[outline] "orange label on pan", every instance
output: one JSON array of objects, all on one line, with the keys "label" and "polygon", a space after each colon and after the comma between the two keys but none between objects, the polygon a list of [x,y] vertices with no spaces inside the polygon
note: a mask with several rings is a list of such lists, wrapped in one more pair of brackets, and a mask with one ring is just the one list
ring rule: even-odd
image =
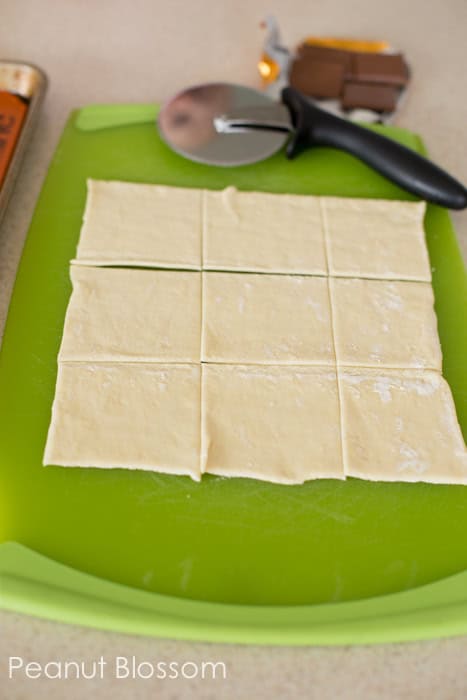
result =
[{"label": "orange label on pan", "polygon": [[27,105],[17,96],[8,92],[0,91],[0,188],[6,175],[7,169],[13,154],[27,110]]}]

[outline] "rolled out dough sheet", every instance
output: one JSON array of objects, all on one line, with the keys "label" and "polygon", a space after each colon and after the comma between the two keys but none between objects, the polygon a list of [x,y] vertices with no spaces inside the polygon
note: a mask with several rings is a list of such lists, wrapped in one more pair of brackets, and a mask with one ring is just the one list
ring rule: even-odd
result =
[{"label": "rolled out dough sheet", "polygon": [[272,364],[308,364],[335,365],[328,285],[327,278],[281,275],[203,272],[203,360],[211,362]]},{"label": "rolled out dough sheet", "polygon": [[222,191],[204,191],[203,268],[218,270],[264,271],[298,273],[327,274],[327,268],[322,221],[318,197],[254,192],[240,192],[231,186]]},{"label": "rolled out dough sheet", "polygon": [[99,268],[71,266],[73,290],[66,316],[59,361],[93,361],[200,362],[201,311],[201,273],[160,270],[143,270]]},{"label": "rolled out dough sheet", "polygon": [[[423,226],[424,204],[238,192],[233,188],[218,192],[140,184],[91,180],[76,264],[71,271],[74,288],[65,323],[54,404],[44,458],[45,465],[138,469],[188,475],[199,481],[203,472],[226,476],[241,476],[288,484],[299,484],[310,479],[355,477],[384,481],[424,481],[467,484],[467,457],[450,390],[440,372],[441,362]],[[172,270],[111,269],[119,266],[168,268]]]},{"label": "rolled out dough sheet", "polygon": [[88,180],[88,193],[82,228],[75,263],[89,265],[118,265],[201,269],[201,214],[202,194],[200,189],[183,188],[112,181]]},{"label": "rolled out dough sheet", "polygon": [[299,484],[314,478],[344,478],[341,443],[339,408],[336,373],[333,369],[302,366],[253,366],[204,364],[202,370],[203,381],[202,390],[202,471],[223,476],[242,476],[286,484]]},{"label": "rolled out dough sheet", "polygon": [[196,480],[200,480],[200,367],[196,365],[179,365],[116,363],[60,363],[55,398],[44,458],[44,465],[138,469],[188,475]]},{"label": "rolled out dough sheet", "polygon": [[382,200],[339,198],[328,197],[321,200],[330,275],[335,276],[431,281],[431,270],[426,246],[423,222],[425,210],[425,203]]},{"label": "rolled out dough sheet", "polygon": [[338,364],[350,366],[399,368],[427,368],[441,371],[442,357],[437,328],[437,320],[434,308],[434,297],[431,284],[420,282],[330,278],[330,285],[337,360]]},{"label": "rolled out dough sheet", "polygon": [[339,370],[345,472],[347,476],[380,481],[423,481],[436,483],[467,484],[467,453],[458,422],[449,385],[438,372],[427,370]]}]

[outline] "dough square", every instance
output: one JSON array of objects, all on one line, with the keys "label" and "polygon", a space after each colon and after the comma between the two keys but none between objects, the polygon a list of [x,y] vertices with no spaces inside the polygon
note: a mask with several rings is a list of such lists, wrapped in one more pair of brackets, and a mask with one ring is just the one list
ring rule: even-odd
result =
[{"label": "dough square", "polygon": [[434,297],[431,284],[420,282],[330,278],[331,300],[337,360],[338,364],[350,366],[401,368],[424,368],[442,370],[442,357],[437,328],[437,320],[434,308]]},{"label": "dough square", "polygon": [[119,269],[72,266],[70,272],[73,285],[73,290],[66,316],[59,361],[133,361],[200,362],[201,310],[201,273],[161,270]]},{"label": "dough square", "polygon": [[309,479],[320,478],[344,478],[342,455],[338,392],[336,372],[330,368],[280,366],[224,365],[204,364],[202,368],[202,471],[228,477],[247,477],[285,484],[300,484]]},{"label": "dough square", "polygon": [[202,360],[211,362],[275,364],[308,364],[335,365],[328,283],[327,278],[283,275],[203,272],[203,323]]},{"label": "dough square", "polygon": [[438,372],[427,370],[373,370],[339,370],[345,472],[347,476],[354,476],[367,480],[467,484],[467,453],[458,422],[449,385]]},{"label": "dough square", "polygon": [[92,265],[134,265],[146,267],[157,267],[201,269],[201,218],[202,190],[123,182],[88,180],[88,194],[76,259],[74,263]]},{"label": "dough square", "polygon": [[44,465],[138,469],[188,475],[196,480],[200,480],[200,365],[135,364],[131,363],[60,363],[55,398],[44,458]]},{"label": "dough square", "polygon": [[425,202],[412,202],[328,197],[321,199],[324,223],[330,275],[339,276],[431,281],[431,270],[426,246],[423,222],[425,210]]},{"label": "dough square", "polygon": [[240,192],[231,186],[222,191],[204,191],[203,269],[325,274],[327,274],[327,268],[323,229],[319,198],[310,196],[253,192]]}]

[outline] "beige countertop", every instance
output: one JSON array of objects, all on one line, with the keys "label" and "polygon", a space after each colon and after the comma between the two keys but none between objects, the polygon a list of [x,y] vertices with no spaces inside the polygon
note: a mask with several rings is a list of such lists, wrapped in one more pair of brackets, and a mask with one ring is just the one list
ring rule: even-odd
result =
[{"label": "beige countertop", "polygon": [[[0,228],[0,335],[3,327],[15,274],[31,215],[50,159],[70,109],[94,102],[130,102],[161,101],[185,85],[220,79],[257,86],[256,63],[263,36],[258,23],[268,12],[277,15],[286,45],[292,46],[307,34],[385,38],[406,52],[413,69],[413,83],[395,123],[421,133],[433,159],[467,183],[467,94],[465,90],[467,6],[466,0],[390,0],[353,0],[352,4],[337,0],[289,0],[288,4],[272,0],[200,0],[191,4],[183,0],[100,0],[97,4],[80,0],[1,0],[0,57],[35,62],[50,76],[50,90],[5,218]],[[467,638],[373,647],[307,648],[275,648],[201,644],[133,637],[63,625],[0,611],[0,698],[33,700],[72,698],[209,698],[404,698],[462,698],[467,694]],[[69,659],[92,660],[102,655],[107,658],[136,655],[140,660],[222,660],[227,666],[227,680],[116,680],[110,677],[94,681],[8,680],[7,663],[9,655],[42,662]],[[467,212],[452,215],[463,250],[467,254]]]}]

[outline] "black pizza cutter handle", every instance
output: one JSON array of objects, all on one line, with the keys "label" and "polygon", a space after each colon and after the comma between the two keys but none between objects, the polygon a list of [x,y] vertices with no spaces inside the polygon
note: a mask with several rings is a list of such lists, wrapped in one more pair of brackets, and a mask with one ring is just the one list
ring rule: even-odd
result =
[{"label": "black pizza cutter handle", "polygon": [[282,90],[282,101],[289,109],[294,130],[287,146],[287,157],[291,159],[312,145],[333,147],[350,153],[407,191],[425,200],[450,209],[463,209],[467,207],[467,189],[459,182],[433,163],[406,147],[373,131],[341,118],[316,107],[294,88],[287,87]]}]

